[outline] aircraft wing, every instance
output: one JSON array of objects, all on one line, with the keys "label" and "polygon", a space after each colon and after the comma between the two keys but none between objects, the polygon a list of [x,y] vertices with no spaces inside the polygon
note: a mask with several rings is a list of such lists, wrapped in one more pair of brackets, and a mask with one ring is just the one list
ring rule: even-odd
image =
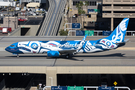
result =
[{"label": "aircraft wing", "polygon": [[67,49],[63,50],[58,51],[62,54],[67,54],[68,53],[72,54],[77,51],[75,50],[77,49]]}]

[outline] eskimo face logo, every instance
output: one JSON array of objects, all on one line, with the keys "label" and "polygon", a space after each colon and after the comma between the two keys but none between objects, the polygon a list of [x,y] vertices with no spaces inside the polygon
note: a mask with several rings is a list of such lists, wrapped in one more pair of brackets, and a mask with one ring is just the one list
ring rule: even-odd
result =
[{"label": "eskimo face logo", "polygon": [[106,39],[102,39],[100,42],[100,44],[101,42],[104,47],[102,48],[110,48],[112,46],[112,42],[111,41]]},{"label": "eskimo face logo", "polygon": [[129,19],[127,19],[123,20],[120,24],[120,27],[122,31],[125,31],[127,29],[126,26],[126,21]]},{"label": "eskimo face logo", "polygon": [[109,40],[108,42],[107,40],[106,45],[111,46],[111,42]]},{"label": "eskimo face logo", "polygon": [[32,43],[31,46],[31,48],[36,49],[38,48],[38,44],[36,43]]}]

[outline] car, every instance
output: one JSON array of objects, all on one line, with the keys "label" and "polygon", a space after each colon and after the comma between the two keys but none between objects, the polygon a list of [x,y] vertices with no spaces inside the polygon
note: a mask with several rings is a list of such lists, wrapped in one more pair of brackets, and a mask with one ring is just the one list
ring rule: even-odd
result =
[{"label": "car", "polygon": [[18,18],[18,21],[28,21],[24,18]]},{"label": "car", "polygon": [[76,17],[74,14],[73,17]]}]

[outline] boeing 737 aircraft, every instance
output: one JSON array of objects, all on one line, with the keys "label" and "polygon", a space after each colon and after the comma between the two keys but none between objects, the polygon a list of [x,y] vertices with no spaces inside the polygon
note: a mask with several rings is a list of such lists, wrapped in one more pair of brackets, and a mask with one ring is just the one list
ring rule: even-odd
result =
[{"label": "boeing 737 aircraft", "polygon": [[6,48],[4,49],[7,51],[14,54],[18,54],[16,55],[19,56],[19,54],[42,54],[47,53],[47,56],[50,57],[58,57],[63,54],[68,58],[72,57],[72,55],[79,53],[88,53],[99,52],[108,50],[115,49],[121,46],[125,45],[125,44],[127,40],[124,40],[128,24],[129,20],[129,18],[124,18],[121,22],[111,34],[111,35],[105,38],[97,40],[91,40],[86,41],[86,35],[82,40],[66,41],[29,41],[17,42],[12,44]]}]

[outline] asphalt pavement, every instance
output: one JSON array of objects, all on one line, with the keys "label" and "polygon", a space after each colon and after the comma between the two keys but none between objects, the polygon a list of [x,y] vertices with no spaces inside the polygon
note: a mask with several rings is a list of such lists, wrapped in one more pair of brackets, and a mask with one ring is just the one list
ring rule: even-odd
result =
[{"label": "asphalt pavement", "polygon": [[[66,40],[64,39],[71,40],[80,40],[83,38],[81,37],[45,37],[0,37],[0,66],[134,66],[135,64],[135,41],[134,37],[125,37],[127,38],[131,39],[130,40],[125,46],[119,49],[107,51],[106,52],[94,53],[81,53],[76,55],[72,58],[70,59],[66,59],[65,56],[62,56],[58,58],[51,58],[46,56],[48,55],[44,54],[23,54],[18,58],[14,55],[10,53],[5,51],[4,48],[15,42],[21,41],[40,40]],[[104,37],[88,37],[87,40],[92,40],[102,38]],[[125,48],[127,49],[124,49]]]},{"label": "asphalt pavement", "polygon": [[17,55],[14,55],[8,52],[4,51],[0,51],[0,66],[134,66],[135,64],[135,53],[134,55],[135,50],[113,50],[111,51],[96,53],[78,54],[73,57],[70,59],[66,59],[64,55],[58,58],[53,58],[49,57],[48,58],[46,54],[23,54],[18,57],[15,56]]}]

